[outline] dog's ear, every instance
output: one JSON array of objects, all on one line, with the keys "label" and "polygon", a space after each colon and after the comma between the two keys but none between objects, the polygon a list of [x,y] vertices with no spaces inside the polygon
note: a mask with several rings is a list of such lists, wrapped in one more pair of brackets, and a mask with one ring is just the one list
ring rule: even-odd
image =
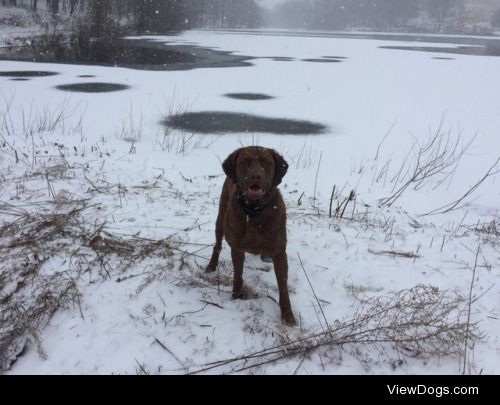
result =
[{"label": "dog's ear", "polygon": [[237,156],[240,150],[238,149],[229,155],[226,159],[222,164],[222,168],[223,168],[225,174],[235,183],[236,183],[236,164]]},{"label": "dog's ear", "polygon": [[288,164],[280,154],[273,150],[272,152],[274,157],[275,163],[275,173],[273,181],[273,186],[276,186],[280,184],[288,169]]}]

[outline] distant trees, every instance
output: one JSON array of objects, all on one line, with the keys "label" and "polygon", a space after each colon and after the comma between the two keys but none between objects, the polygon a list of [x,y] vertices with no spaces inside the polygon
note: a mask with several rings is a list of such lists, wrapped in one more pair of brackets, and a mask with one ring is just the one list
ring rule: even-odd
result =
[{"label": "distant trees", "polygon": [[426,0],[424,4],[425,10],[429,18],[434,20],[437,24],[437,31],[441,31],[444,29],[457,28],[460,23],[464,24],[461,20],[464,14],[465,6],[463,0]]},{"label": "distant trees", "polygon": [[[308,0],[290,0],[273,10],[273,16],[271,24],[280,27],[301,28],[308,29],[314,27],[322,28],[323,21],[322,18],[318,12],[321,5],[319,1],[315,3]],[[327,1],[326,8],[323,15],[327,15],[329,20],[336,17],[336,14],[331,12],[331,5]]]},{"label": "distant trees", "polygon": [[94,37],[102,37],[108,25],[109,15],[111,10],[110,6],[110,2],[106,0],[88,0],[88,10],[90,31]]},{"label": "distant trees", "polygon": [[135,0],[133,6],[133,14],[137,31],[142,32],[148,31],[159,32],[176,29],[182,24],[182,13],[180,5],[181,1],[171,0]]},{"label": "distant trees", "polygon": [[[202,27],[213,28],[256,28],[264,25],[288,28],[320,29],[331,30],[354,29],[391,30],[404,31],[408,30],[429,32],[458,31],[464,26],[465,0],[288,0],[272,11],[262,9],[256,0],[39,0],[0,0],[0,4],[21,6],[36,11],[47,11],[56,18],[71,16],[87,16],[91,19],[93,28],[98,33],[104,29],[103,25],[114,22],[131,27],[138,32],[152,32],[159,33],[168,31]],[[500,10],[491,22],[500,26]]]},{"label": "distant trees", "polygon": [[263,17],[263,11],[255,0],[47,0],[43,1],[33,0],[1,0],[0,4],[23,7],[38,12],[47,11],[55,17],[72,15],[89,16],[91,26],[99,32],[103,30],[106,23],[113,19],[132,27],[139,32],[162,32],[181,29],[206,27],[215,28],[254,28],[262,25]]},{"label": "distant trees", "polygon": [[59,13],[59,8],[60,4],[59,0],[47,0],[49,10],[55,15]]},{"label": "distant trees", "polygon": [[464,0],[290,0],[276,8],[273,13],[273,22],[282,27],[329,29],[347,29],[401,30],[412,29],[439,31],[460,26],[464,12]]},{"label": "distant trees", "polygon": [[262,21],[262,11],[255,1],[250,0],[135,0],[135,20],[138,31],[142,32],[146,30],[158,32],[169,30],[206,27],[215,28],[254,28],[260,26]]},{"label": "distant trees", "polygon": [[496,28],[500,28],[500,9],[497,9],[494,13],[491,20],[491,25]]}]

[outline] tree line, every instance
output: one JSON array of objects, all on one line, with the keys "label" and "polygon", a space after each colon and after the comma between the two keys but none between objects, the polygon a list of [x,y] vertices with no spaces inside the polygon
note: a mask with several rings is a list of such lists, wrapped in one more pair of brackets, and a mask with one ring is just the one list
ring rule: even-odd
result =
[{"label": "tree line", "polygon": [[465,10],[464,0],[290,0],[275,9],[271,17],[273,25],[280,27],[295,28],[340,30],[345,29],[363,29],[386,30],[440,31],[458,29],[463,25]]},{"label": "tree line", "polygon": [[[350,29],[383,31],[462,32],[467,20],[465,0],[289,0],[278,6],[273,10],[263,9],[256,0],[0,0],[0,4],[23,7],[37,13],[46,13],[57,19],[63,19],[69,17],[85,18],[97,35],[108,27],[118,24],[138,33],[155,33],[196,28],[254,28],[265,27],[340,30]],[[500,9],[491,19],[492,26],[500,26]]]},{"label": "tree line", "polygon": [[153,32],[158,33],[176,30],[205,27],[210,28],[255,28],[263,25],[263,10],[255,0],[2,0],[3,5],[23,7],[37,13],[45,12],[50,14],[55,18],[74,17],[87,17],[92,24],[98,30],[111,22],[118,23],[134,28],[138,32]]}]

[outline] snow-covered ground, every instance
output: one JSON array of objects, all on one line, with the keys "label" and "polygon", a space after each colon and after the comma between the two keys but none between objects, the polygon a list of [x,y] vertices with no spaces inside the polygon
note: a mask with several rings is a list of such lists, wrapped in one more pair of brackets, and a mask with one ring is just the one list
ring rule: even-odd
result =
[{"label": "snow-covered ground", "polygon": [[[33,334],[23,354],[8,373],[181,373],[197,371],[207,363],[244,356],[351,321],[359,307],[418,285],[434,286],[439,291],[464,296],[461,321],[476,323],[484,338],[467,347],[465,373],[500,373],[500,255],[498,233],[500,191],[494,165],[500,153],[500,96],[496,85],[500,80],[500,58],[380,49],[381,45],[406,45],[401,42],[361,39],[297,37],[194,31],[171,37],[153,37],[158,41],[196,44],[255,57],[291,57],[293,62],[254,58],[252,67],[195,69],[187,71],[142,71],[123,68],[0,61],[0,71],[35,70],[55,72],[59,74],[17,82],[1,76],[0,215],[1,224],[67,209],[68,200],[86,200],[78,221],[95,236],[108,235],[169,241],[172,255],[154,255],[124,267],[107,260],[108,268],[76,269],[76,245],[44,259],[40,272],[48,276],[63,273],[72,278],[80,294],[78,302],[57,310],[46,327]],[[231,300],[231,259],[227,244],[222,250],[219,274],[207,276],[203,270],[210,258],[219,195],[224,178],[220,163],[234,149],[251,143],[277,149],[291,166],[280,188],[287,204],[289,276],[292,306],[301,324],[293,329],[281,325],[275,277],[271,267],[248,254],[243,278],[251,292],[249,300]],[[463,355],[431,355],[416,352],[406,353],[392,341],[384,344],[354,343],[322,347],[258,366],[249,359],[222,365],[206,372],[225,373],[251,366],[240,372],[301,374],[462,373],[464,365]],[[325,134],[307,136],[248,133],[202,135],[173,132],[166,136],[160,122],[169,112],[221,111],[314,121],[329,126]],[[54,86],[82,82],[106,82],[130,85],[129,90],[95,94],[62,92]],[[438,168],[437,173],[411,183],[393,204],[380,204],[406,183],[416,166],[420,150],[420,166]],[[24,259],[20,250],[12,257],[11,241],[0,235],[1,272]],[[449,212],[426,215],[459,199],[493,167],[479,187]],[[250,93],[273,95],[271,100],[247,101],[225,98],[224,93]],[[342,216],[328,215],[334,185],[333,212],[355,190],[355,201],[349,201]],[[341,64],[302,61],[327,56],[343,57]],[[6,297],[16,284],[0,285],[0,297]],[[29,286],[22,286],[24,296],[29,301]]]}]

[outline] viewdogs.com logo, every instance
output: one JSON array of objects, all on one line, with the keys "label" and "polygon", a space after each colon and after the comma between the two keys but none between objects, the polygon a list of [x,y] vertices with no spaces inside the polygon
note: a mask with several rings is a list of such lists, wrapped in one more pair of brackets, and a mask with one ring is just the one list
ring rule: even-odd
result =
[{"label": "viewdogs.com logo", "polygon": [[390,395],[427,395],[434,396],[438,398],[448,395],[477,395],[479,391],[478,387],[453,387],[455,388],[437,386],[439,387],[421,385],[411,386],[387,385],[387,388]]}]

